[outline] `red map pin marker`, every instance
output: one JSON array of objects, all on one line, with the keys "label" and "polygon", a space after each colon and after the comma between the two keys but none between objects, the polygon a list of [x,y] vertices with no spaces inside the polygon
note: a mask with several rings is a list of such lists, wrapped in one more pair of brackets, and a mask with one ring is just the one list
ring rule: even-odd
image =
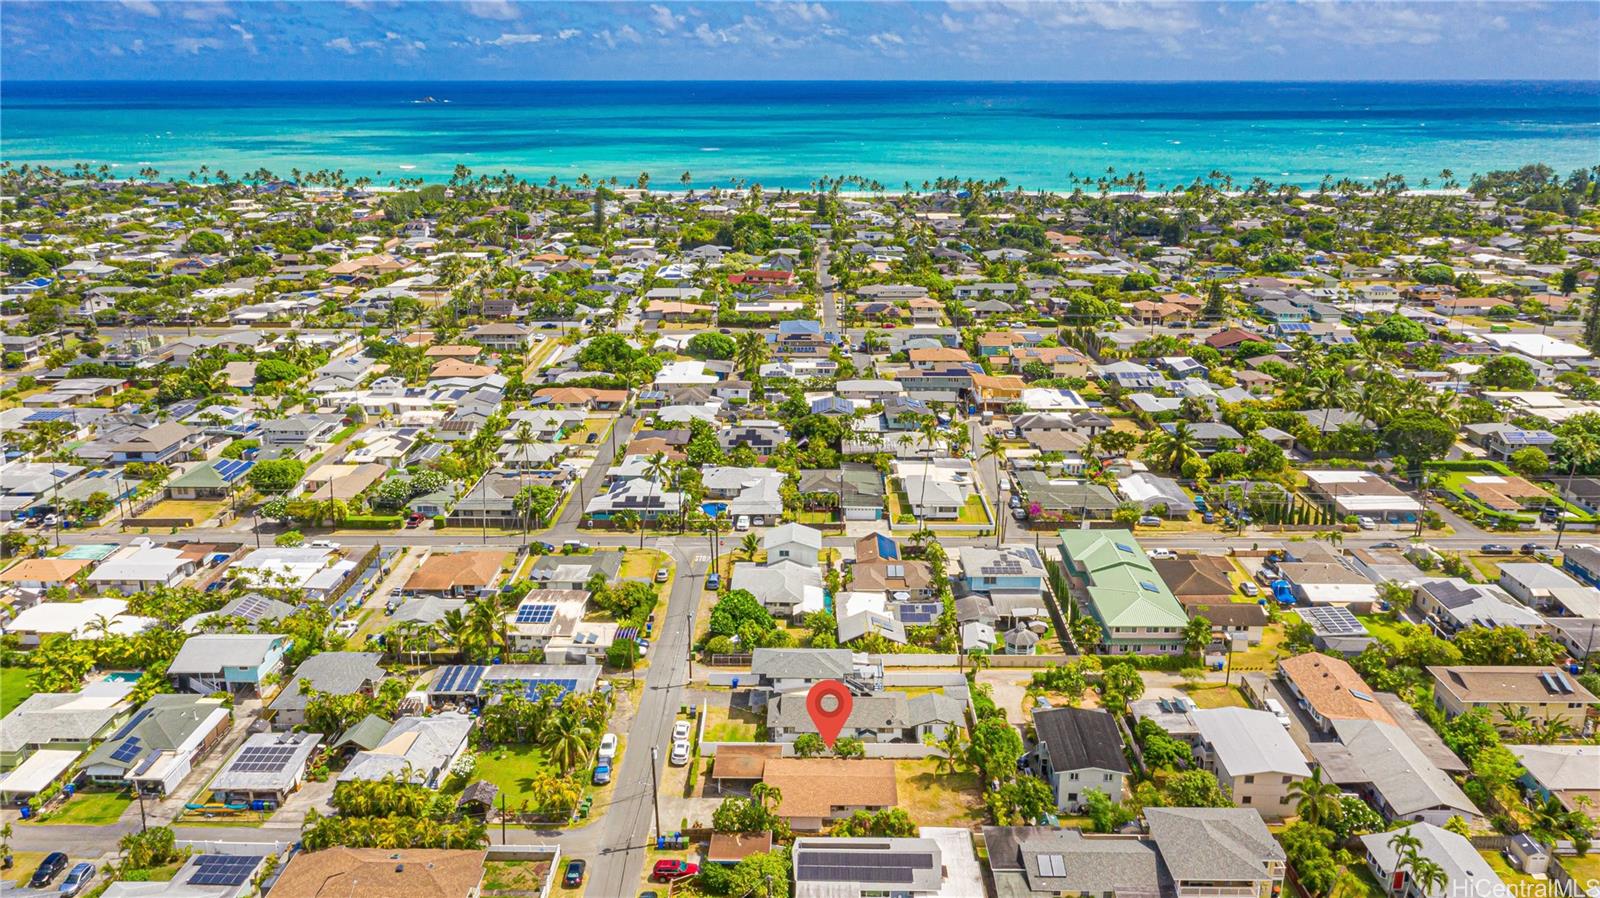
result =
[{"label": "red map pin marker", "polygon": [[807,698],[807,710],[826,746],[831,750],[850,713],[852,706],[852,697],[850,691],[842,682],[835,680],[821,680],[810,689]]}]

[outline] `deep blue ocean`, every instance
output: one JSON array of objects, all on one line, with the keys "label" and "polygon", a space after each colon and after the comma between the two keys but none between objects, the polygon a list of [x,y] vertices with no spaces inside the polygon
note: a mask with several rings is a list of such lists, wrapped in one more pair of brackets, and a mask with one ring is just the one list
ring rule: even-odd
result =
[{"label": "deep blue ocean", "polygon": [[119,175],[154,166],[164,177],[183,176],[205,164],[236,177],[263,167],[284,176],[292,170],[343,169],[347,177],[447,179],[458,162],[480,173],[506,170],[541,182],[553,175],[569,182],[581,174],[632,181],[646,171],[656,187],[678,187],[685,171],[697,187],[745,179],[769,187],[804,188],[820,176],[859,175],[896,189],[940,177],[1005,179],[1026,188],[1068,188],[1070,177],[1142,171],[1151,189],[1222,171],[1242,182],[1254,177],[1313,186],[1325,176],[1371,181],[1388,173],[1404,174],[1414,188],[1450,168],[1463,183],[1473,173],[1543,161],[1563,173],[1600,163],[1600,82],[1082,83],[914,82],[211,82],[7,82],[0,91],[0,156],[12,163],[109,165]]}]

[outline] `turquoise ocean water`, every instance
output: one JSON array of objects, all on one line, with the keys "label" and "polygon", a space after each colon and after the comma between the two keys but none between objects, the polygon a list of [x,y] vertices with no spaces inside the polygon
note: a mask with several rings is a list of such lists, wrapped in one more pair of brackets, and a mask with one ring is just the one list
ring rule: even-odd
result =
[{"label": "turquoise ocean water", "polygon": [[771,187],[803,188],[819,176],[861,175],[893,189],[941,176],[1008,180],[1028,188],[1066,188],[1069,174],[1142,171],[1151,189],[1223,170],[1241,182],[1254,177],[1313,186],[1326,175],[1369,180],[1399,172],[1415,187],[1449,167],[1463,183],[1471,173],[1544,161],[1562,173],[1600,163],[1600,82],[1328,83],[528,82],[350,83],[276,82],[175,83],[7,82],[0,91],[0,156],[13,163],[110,165],[120,175],[151,165],[167,177],[184,175],[204,164],[236,177],[262,167],[284,176],[291,170],[343,169],[347,177],[447,179],[458,162],[480,173],[508,170],[527,178],[617,177],[627,182],[648,171],[657,187],[675,187],[686,170],[698,187],[744,178]]}]

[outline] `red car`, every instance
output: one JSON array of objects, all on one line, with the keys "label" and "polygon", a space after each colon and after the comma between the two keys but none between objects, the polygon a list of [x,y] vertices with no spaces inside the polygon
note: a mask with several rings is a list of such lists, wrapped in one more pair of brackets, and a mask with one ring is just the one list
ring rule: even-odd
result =
[{"label": "red car", "polygon": [[666,882],[696,875],[699,871],[699,865],[677,860],[664,859],[656,862],[653,869],[652,880]]},{"label": "red car", "polygon": [[410,529],[418,527],[424,519],[423,515],[419,513],[414,513],[407,517],[405,524],[406,529]]}]

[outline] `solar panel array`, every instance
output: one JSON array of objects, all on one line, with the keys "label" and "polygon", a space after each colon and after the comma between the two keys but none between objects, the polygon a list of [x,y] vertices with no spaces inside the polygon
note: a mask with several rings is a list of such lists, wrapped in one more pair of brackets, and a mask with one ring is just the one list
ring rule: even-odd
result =
[{"label": "solar panel array", "polygon": [[444,668],[430,691],[436,693],[475,693],[487,667],[477,665],[452,665]]},{"label": "solar panel array", "polygon": [[870,853],[863,851],[817,851],[803,850],[798,859],[798,880],[828,882],[913,883],[917,870],[933,870],[933,854],[923,852],[891,853]]},{"label": "solar panel array", "polygon": [[560,692],[556,698],[561,698],[577,689],[577,680],[569,678],[553,678],[551,679],[533,679],[525,680],[526,685],[525,694],[528,699],[537,700],[543,687],[549,685],[559,686]]},{"label": "solar panel array", "polygon": [[537,624],[550,623],[553,619],[557,607],[552,604],[527,604],[518,608],[515,620],[520,624]]},{"label": "solar panel array", "polygon": [[111,757],[116,762],[126,763],[137,757],[141,750],[141,741],[139,737],[132,737],[116,748]]},{"label": "solar panel array", "polygon": [[229,768],[232,773],[276,773],[283,770],[298,751],[298,746],[264,745],[260,746],[250,746],[243,749]]},{"label": "solar panel array", "polygon": [[32,413],[26,417],[25,423],[48,422],[75,418],[76,411],[72,410],[60,409],[42,409]]},{"label": "solar panel array", "polygon": [[1330,635],[1351,636],[1367,632],[1365,627],[1347,608],[1332,606],[1317,606],[1298,610],[1302,617]]},{"label": "solar panel array", "polygon": [[266,597],[258,595],[250,595],[243,598],[235,609],[234,614],[252,621],[257,621],[270,608],[269,601]]},{"label": "solar panel array", "polygon": [[196,870],[187,881],[190,885],[238,886],[247,881],[261,862],[261,858],[253,855],[222,855],[208,854],[195,857]]},{"label": "solar panel array", "polygon": [[236,459],[221,459],[213,463],[213,467],[224,480],[232,482],[249,470],[255,462]]},{"label": "solar panel array", "polygon": [[896,606],[894,610],[896,616],[901,623],[913,625],[929,625],[944,611],[941,603],[931,602],[929,603],[902,603]]},{"label": "solar panel array", "polygon": [[139,724],[152,713],[152,709],[143,709],[138,712],[127,722],[114,733],[109,739],[116,740],[126,737]]}]

